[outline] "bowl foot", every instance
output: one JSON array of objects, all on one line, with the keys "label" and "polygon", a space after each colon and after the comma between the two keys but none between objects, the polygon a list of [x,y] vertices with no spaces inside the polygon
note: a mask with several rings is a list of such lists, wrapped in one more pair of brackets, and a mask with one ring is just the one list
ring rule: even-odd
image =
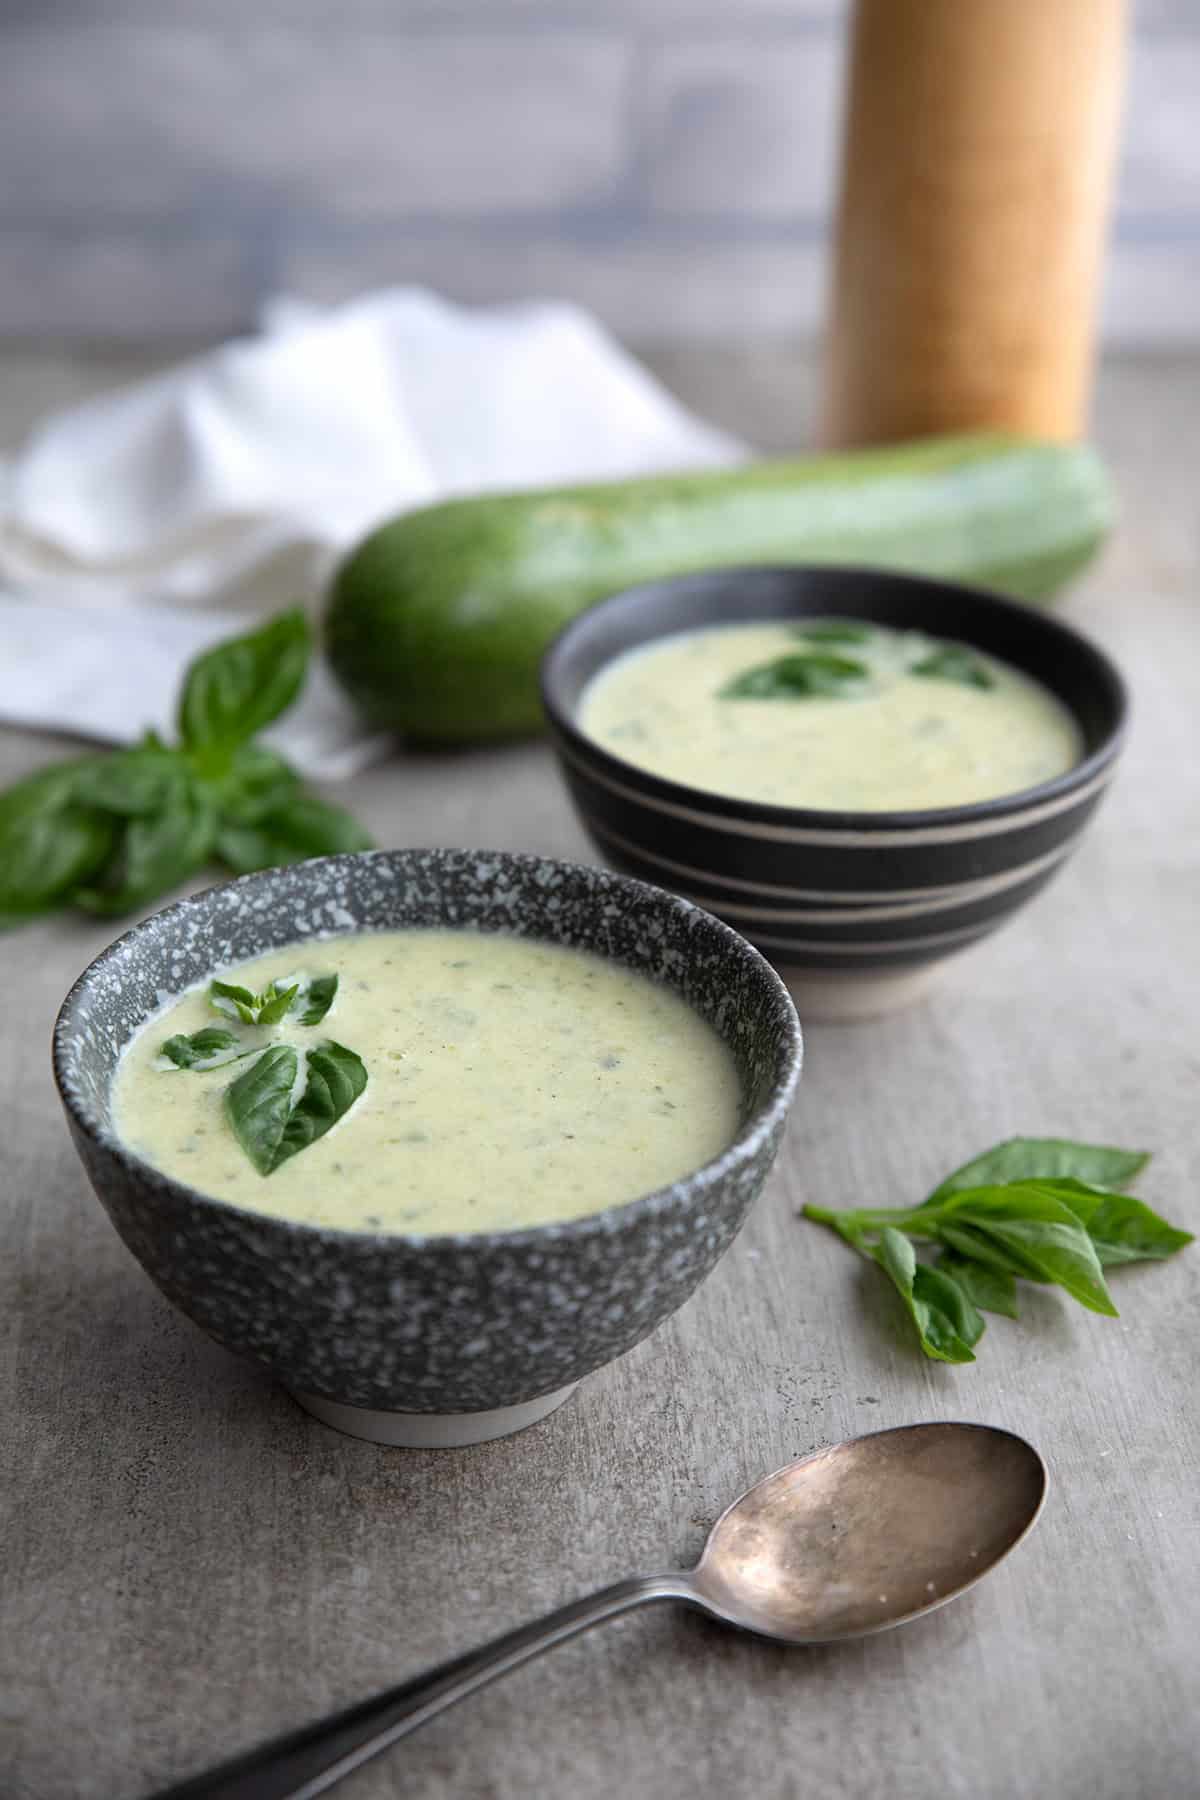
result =
[{"label": "bowl foot", "polygon": [[576,1382],[531,1401],[490,1410],[441,1414],[392,1411],[343,1404],[289,1388],[293,1398],[315,1418],[345,1434],[380,1444],[416,1448],[451,1448],[478,1444],[515,1433],[538,1422],[559,1407],[573,1393]]},{"label": "bowl foot", "polygon": [[942,963],[930,963],[913,969],[827,972],[777,966],[798,1010],[802,1026],[818,1022],[852,1022],[880,1017],[905,1008],[923,997],[940,976]]}]

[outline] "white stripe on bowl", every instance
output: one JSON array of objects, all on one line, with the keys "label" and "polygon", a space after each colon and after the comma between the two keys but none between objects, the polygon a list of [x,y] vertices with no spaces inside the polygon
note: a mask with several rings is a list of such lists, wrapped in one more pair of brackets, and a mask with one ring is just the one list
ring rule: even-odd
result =
[{"label": "white stripe on bowl", "polygon": [[968,927],[896,940],[882,940],[870,941],[808,940],[792,938],[778,938],[754,932],[751,939],[755,947],[766,950],[793,951],[818,954],[866,956],[881,953],[907,952],[911,950],[959,942],[989,933],[1004,921],[989,920]]},{"label": "white stripe on bowl", "polygon": [[1102,792],[1113,772],[1111,761],[1088,782],[1068,793],[1013,814],[958,824],[889,831],[789,827],[756,823],[740,818],[706,813],[635,790],[603,774],[590,762],[582,760],[559,739],[558,752],[582,774],[619,797],[663,815],[675,817],[702,828],[763,841],[810,846],[871,849],[907,848],[919,845],[962,842],[1017,831],[1055,817]]},{"label": "white stripe on bowl", "polygon": [[[906,904],[824,909],[791,909],[747,906],[726,901],[696,890],[673,889],[702,909],[731,919],[803,926],[810,925],[843,924],[855,926],[863,923],[920,918],[941,911],[956,911],[973,902],[970,897],[944,898],[924,904]],[[1059,861],[1073,849],[1080,834],[1076,834],[1067,844],[1050,856],[1025,865],[1014,874],[993,878],[989,892],[994,894],[1021,883]]]},{"label": "white stripe on bowl", "polygon": [[[588,829],[605,842],[642,861],[695,882],[715,880],[728,887],[754,896],[822,902],[878,902],[882,893],[897,902],[910,901],[916,903],[904,909],[914,914],[965,904],[1012,886],[1065,858],[1074,849],[1083,828],[1052,851],[1011,871],[950,885],[932,886],[924,889],[826,890],[800,889],[728,877],[713,870],[703,870],[666,858],[641,846],[597,822],[593,815],[587,815]],[[739,910],[731,901],[711,899],[696,900],[708,911]],[[838,910],[836,917],[850,919],[864,915],[851,905]]]}]

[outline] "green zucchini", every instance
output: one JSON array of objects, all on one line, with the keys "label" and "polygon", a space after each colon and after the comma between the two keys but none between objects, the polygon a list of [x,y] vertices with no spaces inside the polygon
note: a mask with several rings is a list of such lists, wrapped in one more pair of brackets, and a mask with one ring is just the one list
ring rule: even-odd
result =
[{"label": "green zucchini", "polygon": [[1034,601],[1043,600],[1089,560],[1105,534],[1112,510],[1103,468],[1088,447],[977,436],[946,438],[699,473],[449,501],[401,516],[377,529],[344,561],[334,577],[326,618],[326,643],[333,671],[368,722],[428,741],[461,742],[525,734],[541,728],[537,663],[555,633],[590,602],[632,584],[720,565],[836,562],[914,571],[960,579]]}]

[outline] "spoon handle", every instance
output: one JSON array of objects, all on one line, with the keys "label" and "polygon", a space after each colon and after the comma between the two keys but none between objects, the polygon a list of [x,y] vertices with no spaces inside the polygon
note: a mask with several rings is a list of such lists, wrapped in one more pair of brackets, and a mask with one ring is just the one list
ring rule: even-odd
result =
[{"label": "spoon handle", "polygon": [[577,1633],[641,1605],[661,1600],[691,1600],[693,1596],[686,1575],[624,1580],[560,1608],[481,1647],[347,1709],[268,1742],[213,1769],[161,1792],[152,1800],[310,1800],[370,1758],[471,1693]]}]

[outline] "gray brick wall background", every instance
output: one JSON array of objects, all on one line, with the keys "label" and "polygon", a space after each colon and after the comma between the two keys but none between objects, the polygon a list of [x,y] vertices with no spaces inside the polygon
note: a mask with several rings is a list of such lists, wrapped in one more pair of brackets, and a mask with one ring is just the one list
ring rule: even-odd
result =
[{"label": "gray brick wall background", "polygon": [[[810,334],[819,326],[836,161],[845,11],[839,0],[0,0],[0,338],[135,340],[203,337],[248,325],[264,295],[283,289],[330,301],[382,283],[421,282],[468,302],[554,294],[584,302],[634,341]],[[1104,323],[1110,342],[1173,343],[1200,336],[1200,0],[1142,0],[1137,14]]]}]

